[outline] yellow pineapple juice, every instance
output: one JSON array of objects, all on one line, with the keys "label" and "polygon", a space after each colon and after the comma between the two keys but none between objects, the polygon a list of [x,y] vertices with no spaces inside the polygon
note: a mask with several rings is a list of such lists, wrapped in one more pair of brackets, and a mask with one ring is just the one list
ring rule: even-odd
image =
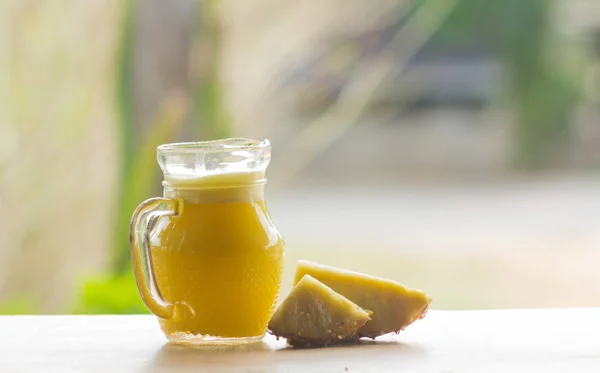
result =
[{"label": "yellow pineapple juice", "polygon": [[181,309],[177,316],[171,319],[160,319],[161,328],[170,339],[177,339],[184,335],[206,335],[224,338],[257,337],[264,334],[273,311],[279,291],[283,266],[283,240],[268,215],[263,197],[264,172],[240,172],[234,173],[210,174],[194,178],[165,180],[165,197],[180,200],[180,212],[178,216],[160,217],[150,236],[150,248],[157,284],[164,298]]}]

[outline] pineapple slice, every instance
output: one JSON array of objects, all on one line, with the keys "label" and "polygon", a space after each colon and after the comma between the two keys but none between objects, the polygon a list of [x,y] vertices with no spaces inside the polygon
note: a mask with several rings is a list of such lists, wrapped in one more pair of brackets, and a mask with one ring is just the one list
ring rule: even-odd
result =
[{"label": "pineapple slice", "polygon": [[299,280],[287,297],[275,312],[269,324],[269,330],[274,335],[287,338],[290,345],[304,347],[312,345],[326,345],[351,339],[356,335],[357,330],[367,322],[371,313],[363,309],[315,279],[308,274]]},{"label": "pineapple slice", "polygon": [[294,283],[298,282],[308,274],[328,286],[334,291],[346,297],[353,302],[366,309],[373,311],[372,319],[363,326],[358,332],[358,336],[372,338],[392,332],[399,332],[414,321],[424,317],[432,299],[424,292],[414,289],[408,289],[397,282],[351,271],[336,268],[307,261],[299,261],[297,266]]}]

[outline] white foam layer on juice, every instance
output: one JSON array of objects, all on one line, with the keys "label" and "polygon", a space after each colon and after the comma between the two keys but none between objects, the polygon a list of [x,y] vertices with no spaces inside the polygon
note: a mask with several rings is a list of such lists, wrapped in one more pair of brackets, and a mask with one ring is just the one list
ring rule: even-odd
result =
[{"label": "white foam layer on juice", "polygon": [[266,181],[264,171],[248,171],[244,172],[212,172],[201,175],[168,177],[163,183],[165,189],[164,196],[170,198],[181,198],[196,203],[211,203],[244,202],[263,200],[263,192]]},{"label": "white foam layer on juice", "polygon": [[170,186],[176,187],[189,188],[232,188],[248,186],[259,184],[264,184],[266,181],[264,171],[242,171],[232,172],[208,171],[200,175],[194,174],[184,175],[186,174],[170,175],[165,178],[165,183]]}]

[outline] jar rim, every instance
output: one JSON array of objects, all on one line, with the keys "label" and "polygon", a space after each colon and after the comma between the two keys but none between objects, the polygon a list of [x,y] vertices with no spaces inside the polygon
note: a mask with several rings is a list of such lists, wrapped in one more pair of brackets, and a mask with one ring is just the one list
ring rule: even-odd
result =
[{"label": "jar rim", "polygon": [[[264,172],[270,161],[271,153],[271,146],[268,140],[259,141],[245,138],[228,138],[219,140],[194,142],[172,143],[159,146],[157,150],[157,160],[164,176],[164,180],[179,184],[181,180],[191,181],[202,177],[203,183],[218,184],[224,183],[224,179],[234,174],[251,174],[252,181],[261,174],[260,178],[264,178]],[[212,180],[217,177],[220,180]]]},{"label": "jar rim", "polygon": [[208,152],[212,153],[227,152],[238,150],[255,150],[266,149],[270,147],[270,143],[268,139],[262,140],[256,140],[245,138],[228,138],[226,139],[213,140],[207,141],[189,142],[169,143],[158,146],[157,151],[160,153],[187,153]]}]

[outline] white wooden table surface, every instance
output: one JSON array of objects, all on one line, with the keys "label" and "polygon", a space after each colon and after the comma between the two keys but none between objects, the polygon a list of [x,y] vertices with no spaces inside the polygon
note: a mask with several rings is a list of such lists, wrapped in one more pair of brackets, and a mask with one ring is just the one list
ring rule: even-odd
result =
[{"label": "white wooden table surface", "polygon": [[263,343],[234,348],[186,348],[167,344],[158,327],[156,318],[149,316],[0,316],[0,373],[27,372],[244,372],[252,373],[311,372],[424,372],[447,373],[474,372],[600,372],[600,309],[557,309],[551,310],[470,311],[431,311],[426,318],[416,323],[397,336],[384,338],[375,342],[366,341],[357,346],[336,347],[302,350],[287,348],[285,341],[267,337]]}]

